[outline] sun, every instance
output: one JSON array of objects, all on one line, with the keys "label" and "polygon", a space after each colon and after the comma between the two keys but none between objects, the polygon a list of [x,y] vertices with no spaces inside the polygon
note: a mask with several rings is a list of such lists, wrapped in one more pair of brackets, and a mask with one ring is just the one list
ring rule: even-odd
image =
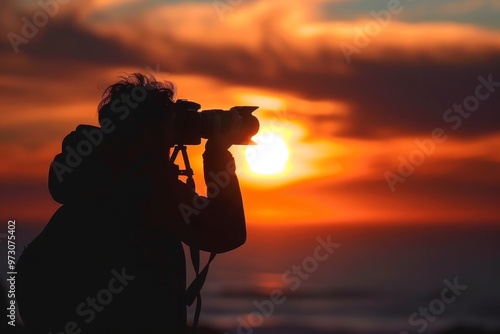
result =
[{"label": "sun", "polygon": [[257,144],[248,146],[245,151],[245,156],[247,164],[252,172],[258,175],[274,175],[282,173],[285,171],[289,157],[289,151],[288,146],[284,139],[276,133],[269,130],[265,130],[260,132],[252,138]]}]

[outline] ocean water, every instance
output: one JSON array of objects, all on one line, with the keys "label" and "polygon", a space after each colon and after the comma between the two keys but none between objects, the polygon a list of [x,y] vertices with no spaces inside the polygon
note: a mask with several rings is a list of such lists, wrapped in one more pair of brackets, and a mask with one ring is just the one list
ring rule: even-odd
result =
[{"label": "ocean water", "polygon": [[[219,333],[271,334],[330,333],[443,333],[447,330],[466,326],[487,329],[500,329],[500,225],[463,224],[430,225],[426,224],[332,225],[313,226],[299,225],[265,227],[248,224],[248,242],[239,249],[217,256],[211,267],[205,286],[202,291],[203,301],[200,324],[217,329]],[[18,253],[43,227],[39,224],[19,224],[17,229]],[[188,279],[193,277],[187,251]],[[7,271],[1,263],[1,277]],[[194,311],[192,306],[188,311],[191,319]],[[471,330],[460,333],[480,333]]]},{"label": "ocean water", "polygon": [[[248,242],[238,250],[219,256],[212,267],[203,294],[202,323],[222,329],[227,333],[399,333],[441,333],[451,328],[463,326],[494,329],[500,329],[500,226],[450,225],[443,226],[416,225],[412,226],[397,225],[367,226],[359,225],[301,226],[258,228],[250,228]],[[340,244],[330,255],[321,249],[315,256],[315,251],[321,244],[318,239],[325,240]]]}]

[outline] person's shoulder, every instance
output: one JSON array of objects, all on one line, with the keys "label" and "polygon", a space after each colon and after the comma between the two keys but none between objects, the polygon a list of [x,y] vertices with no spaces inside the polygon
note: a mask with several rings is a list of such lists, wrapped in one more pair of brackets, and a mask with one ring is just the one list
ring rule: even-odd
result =
[{"label": "person's shoulder", "polygon": [[63,140],[63,150],[66,145],[67,145],[77,141],[88,139],[85,135],[90,135],[95,131],[100,131],[100,128],[92,125],[84,124],[80,124],[72,131],[68,134],[67,134]]}]

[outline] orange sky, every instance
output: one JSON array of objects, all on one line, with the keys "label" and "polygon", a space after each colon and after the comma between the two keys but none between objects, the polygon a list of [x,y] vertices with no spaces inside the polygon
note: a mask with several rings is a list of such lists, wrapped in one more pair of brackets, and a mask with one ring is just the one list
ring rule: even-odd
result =
[{"label": "orange sky", "polygon": [[[53,156],[59,152],[62,138],[80,123],[96,124],[96,110],[102,90],[124,72],[153,72],[157,78],[173,81],[177,87],[177,97],[199,102],[203,109],[228,108],[234,105],[260,105],[257,115],[264,129],[270,129],[288,143],[290,154],[286,172],[272,177],[257,176],[248,170],[242,147],[234,147],[249,224],[266,224],[364,222],[499,222],[498,199],[500,149],[500,86],[484,87],[484,80],[500,81],[500,28],[449,19],[457,14],[445,6],[439,9],[444,18],[414,21],[418,8],[411,8],[396,15],[361,47],[359,43],[349,62],[339,46],[344,43],[356,46],[356,33],[371,21],[370,10],[384,10],[367,6],[356,15],[339,14],[330,17],[320,10],[326,1],[256,1],[243,4],[219,17],[211,2],[155,4],[132,1],[73,1],[63,8],[15,53],[7,37],[0,41],[0,153],[1,217],[46,222],[58,205],[51,199],[46,185],[48,168]],[[419,148],[415,141],[429,141],[435,128],[441,128],[447,140],[434,144],[434,149],[404,182],[387,184],[387,172],[397,174],[401,159],[417,156]],[[1,29],[2,37],[11,32],[21,33],[23,16],[30,17],[39,7],[6,3],[0,7],[9,18]],[[490,93],[466,119],[455,112],[445,117],[447,110],[475,95],[480,84],[482,94]],[[200,146],[190,149],[199,189],[202,194]],[[500,8],[486,1],[484,10],[500,12]]]}]

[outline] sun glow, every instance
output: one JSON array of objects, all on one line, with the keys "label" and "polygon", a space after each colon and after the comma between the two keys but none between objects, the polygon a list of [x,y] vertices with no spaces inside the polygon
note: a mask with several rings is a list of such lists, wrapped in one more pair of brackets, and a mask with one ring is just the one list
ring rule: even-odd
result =
[{"label": "sun glow", "polygon": [[252,138],[258,145],[254,145],[248,146],[245,151],[245,157],[251,171],[258,175],[274,175],[282,173],[285,171],[289,157],[289,150],[287,144],[284,139],[275,133],[269,130],[264,130]]}]

